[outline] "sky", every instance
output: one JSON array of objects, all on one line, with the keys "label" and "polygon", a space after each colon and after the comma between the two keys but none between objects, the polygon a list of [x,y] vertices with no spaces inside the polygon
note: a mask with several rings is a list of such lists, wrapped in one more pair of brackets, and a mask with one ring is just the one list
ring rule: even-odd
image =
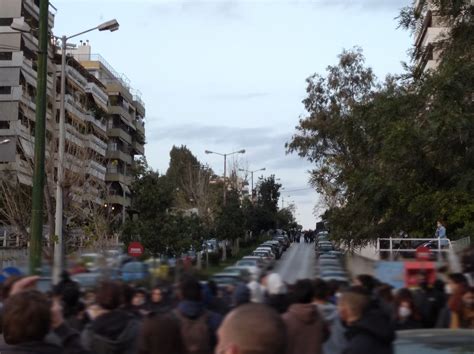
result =
[{"label": "sky", "polygon": [[165,174],[169,161],[169,152],[173,145],[185,145],[204,163],[208,163],[218,175],[224,173],[222,156],[204,154],[205,149],[223,153],[245,149],[247,154],[237,156],[240,166],[253,170],[265,168],[264,176],[274,174],[283,186],[285,203],[295,202],[297,221],[307,228],[314,228],[322,210],[319,196],[308,184],[310,163],[294,154],[287,155],[284,146],[291,138],[300,117],[304,116],[305,79],[314,73],[324,74],[326,66],[336,64],[338,55],[344,50],[359,45],[363,50],[367,63],[382,80],[388,73],[402,73],[401,61],[408,61],[408,51],[412,43],[409,33],[397,28],[396,17],[400,8],[409,4],[409,0],[135,0],[53,0],[52,4],[57,8],[54,30],[55,35],[72,35],[116,17],[120,24],[120,30],[115,32],[92,32],[76,39],[90,42],[93,53],[101,54],[116,70],[129,78],[132,87],[141,91],[146,107],[146,158],[153,168]]}]

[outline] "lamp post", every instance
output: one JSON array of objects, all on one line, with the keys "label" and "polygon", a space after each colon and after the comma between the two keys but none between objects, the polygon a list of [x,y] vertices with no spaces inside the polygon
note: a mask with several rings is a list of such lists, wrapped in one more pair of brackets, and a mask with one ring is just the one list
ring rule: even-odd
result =
[{"label": "lamp post", "polygon": [[119,23],[114,19],[93,28],[81,32],[70,36],[63,36],[57,39],[61,39],[61,70],[60,93],[60,105],[59,128],[58,161],[56,189],[56,199],[55,222],[56,239],[54,251],[53,284],[57,284],[60,279],[60,275],[63,267],[64,255],[63,220],[63,189],[64,171],[65,139],[65,105],[66,83],[66,60],[67,40],[95,30],[104,31],[108,30],[112,32],[119,29]]},{"label": "lamp post", "polygon": [[225,207],[226,203],[227,185],[226,181],[227,169],[227,156],[230,156],[236,154],[243,154],[247,151],[244,149],[241,150],[229,153],[225,153],[225,154],[208,150],[204,150],[206,154],[214,154],[219,155],[224,157],[224,181],[223,200],[223,204]]},{"label": "lamp post", "polygon": [[10,139],[5,139],[1,141],[0,140],[0,145],[6,144],[10,142]]},{"label": "lamp post", "polygon": [[254,180],[254,174],[255,172],[264,171],[267,169],[265,168],[260,168],[262,169],[254,170],[239,169],[239,171],[244,172],[250,173],[251,175],[251,197],[253,201]]}]

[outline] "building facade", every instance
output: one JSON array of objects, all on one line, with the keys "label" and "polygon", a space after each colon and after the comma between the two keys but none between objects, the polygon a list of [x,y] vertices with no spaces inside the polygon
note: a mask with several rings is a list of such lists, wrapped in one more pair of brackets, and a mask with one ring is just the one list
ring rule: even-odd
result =
[{"label": "building facade", "polygon": [[[129,86],[101,57],[90,55],[90,46],[79,46],[76,51],[69,53],[66,61],[65,136],[64,196],[78,206],[91,202],[97,205],[107,207],[123,221],[131,202],[130,187],[133,162],[136,155],[143,155],[145,139],[144,123],[145,109],[140,97]],[[16,31],[10,27],[14,19],[22,18],[32,29],[39,28],[39,0],[0,0],[0,178],[18,181],[21,185],[32,186],[32,181],[35,135],[36,94],[38,37],[33,29],[30,34]],[[54,195],[57,168],[59,125],[61,58],[56,44],[52,39],[48,55],[46,136],[46,174],[52,199]],[[49,28],[51,33],[54,25],[54,8],[50,7]],[[83,54],[89,53],[87,59]]]},{"label": "building facade", "polygon": [[416,69],[419,74],[428,70],[435,70],[439,63],[441,56],[441,51],[437,44],[448,32],[449,28],[444,18],[440,15],[438,10],[431,0],[415,0],[415,14],[419,21],[418,29],[415,34],[415,47]]}]

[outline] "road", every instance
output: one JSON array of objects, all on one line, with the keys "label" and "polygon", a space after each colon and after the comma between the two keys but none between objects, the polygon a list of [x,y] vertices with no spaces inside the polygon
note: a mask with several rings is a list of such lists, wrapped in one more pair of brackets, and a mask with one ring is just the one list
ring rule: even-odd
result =
[{"label": "road", "polygon": [[275,267],[275,271],[280,274],[283,280],[284,281],[289,284],[295,283],[297,280],[310,278],[311,279],[315,277],[315,259],[314,244],[298,243],[293,243],[290,248],[286,251],[278,262]]}]

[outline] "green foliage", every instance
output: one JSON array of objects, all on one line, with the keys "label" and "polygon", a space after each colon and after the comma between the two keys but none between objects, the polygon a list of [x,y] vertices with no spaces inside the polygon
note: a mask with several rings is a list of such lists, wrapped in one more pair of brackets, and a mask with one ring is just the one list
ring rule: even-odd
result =
[{"label": "green foliage", "polygon": [[245,235],[245,225],[244,214],[240,204],[240,197],[238,191],[232,190],[227,193],[226,203],[218,213],[215,222],[216,236],[222,240],[234,240],[241,238]]},{"label": "green foliage", "polygon": [[[443,58],[437,71],[414,81],[401,80],[402,77],[388,77],[384,83],[378,83],[370,68],[365,67],[365,61],[360,48],[340,54],[338,65],[328,67],[326,77],[315,74],[308,79],[307,96],[304,102],[308,115],[300,121],[297,131],[287,146],[288,152],[295,152],[314,163],[311,179],[312,184],[324,197],[328,208],[324,216],[329,222],[333,236],[355,245],[377,237],[388,236],[403,230],[414,236],[433,236],[436,219],[446,220],[449,237],[463,236],[473,230],[474,214],[474,108],[473,104],[474,70],[474,33],[472,21],[462,21],[454,25],[449,41],[443,42]],[[463,9],[462,17],[470,12]]]}]

